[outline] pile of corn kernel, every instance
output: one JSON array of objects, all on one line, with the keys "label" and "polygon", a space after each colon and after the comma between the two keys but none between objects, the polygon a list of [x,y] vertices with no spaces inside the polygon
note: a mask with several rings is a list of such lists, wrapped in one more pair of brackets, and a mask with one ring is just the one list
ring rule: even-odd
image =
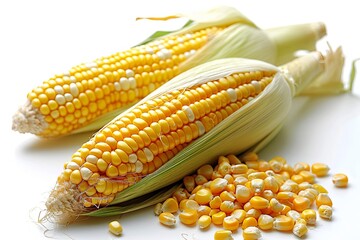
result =
[{"label": "pile of corn kernel", "polygon": [[[275,157],[269,161],[260,160],[257,154],[251,152],[245,154],[239,158],[234,155],[223,156],[219,157],[217,166],[205,165],[199,168],[196,174],[184,177],[183,182],[184,187],[177,190],[172,197],[156,205],[154,211],[158,217],[161,224],[168,226],[175,226],[177,221],[176,214],[182,224],[189,225],[197,225],[202,229],[209,228],[211,224],[222,226],[223,230],[215,231],[214,240],[233,240],[232,232],[242,228],[242,235],[245,240],[255,240],[261,238],[261,230],[267,230],[290,231],[298,237],[304,236],[308,231],[308,225],[315,225],[318,215],[322,218],[330,220],[332,216],[332,201],[324,187],[315,183],[316,177],[328,176],[329,168],[325,163],[316,163],[311,165],[301,162],[292,167],[281,157]],[[347,175],[341,173],[333,175],[332,181],[336,187],[346,187],[348,183]],[[316,204],[317,211],[311,207]]]}]

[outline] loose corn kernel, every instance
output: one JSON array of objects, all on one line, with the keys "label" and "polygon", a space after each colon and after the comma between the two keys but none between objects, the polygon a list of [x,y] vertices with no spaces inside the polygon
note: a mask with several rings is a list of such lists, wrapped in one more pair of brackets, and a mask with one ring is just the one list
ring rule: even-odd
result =
[{"label": "loose corn kernel", "polygon": [[295,221],[300,218],[301,218],[301,214],[298,212],[294,210],[291,210],[287,212],[286,215],[287,216],[291,218]]},{"label": "loose corn kernel", "polygon": [[256,227],[258,225],[257,220],[253,217],[247,217],[243,220],[242,225],[242,229],[246,229],[248,227],[252,226]]},{"label": "loose corn kernel", "polygon": [[160,223],[167,226],[174,226],[176,223],[176,219],[175,217],[172,213],[168,212],[164,212],[160,214],[158,218]]},{"label": "loose corn kernel", "polygon": [[226,213],[221,211],[217,213],[216,213],[211,216],[212,220],[212,223],[216,225],[222,225],[223,223],[224,218],[226,217]]},{"label": "loose corn kernel", "polygon": [[220,196],[215,196],[209,203],[209,204],[212,209],[219,208],[220,208],[221,202],[222,204],[222,198],[221,200]]},{"label": "loose corn kernel", "polygon": [[301,218],[305,220],[307,224],[314,225],[315,225],[317,216],[316,217],[316,213],[315,210],[311,209],[305,209],[301,214]]},{"label": "loose corn kernel", "polygon": [[189,197],[189,193],[183,188],[179,188],[181,189],[176,190],[173,195],[173,197],[175,197],[179,203],[183,200],[188,198]]},{"label": "loose corn kernel", "polygon": [[253,192],[258,194],[262,192],[264,189],[264,180],[262,179],[254,179],[250,181],[250,187]]},{"label": "loose corn kernel", "polygon": [[220,210],[226,213],[230,213],[234,211],[235,207],[234,203],[230,201],[223,201],[220,206]]},{"label": "loose corn kernel", "polygon": [[317,176],[309,171],[302,171],[298,174],[304,178],[304,181],[309,182],[311,184],[313,184],[315,181],[315,177]]},{"label": "loose corn kernel", "polygon": [[246,214],[247,214],[245,210],[241,209],[237,209],[235,210],[231,213],[231,217],[232,216],[240,222],[238,223],[242,223],[245,218],[246,218]]},{"label": "loose corn kernel", "polygon": [[261,238],[262,236],[260,230],[255,226],[250,226],[243,230],[243,236],[244,240],[256,240]]},{"label": "loose corn kernel", "polygon": [[118,221],[113,221],[109,223],[108,228],[109,226],[109,231],[113,234],[118,236],[119,235],[122,233],[123,229],[121,225]]},{"label": "loose corn kernel", "polygon": [[208,164],[202,166],[197,170],[197,174],[200,175],[204,176],[207,180],[211,180],[211,179],[213,172],[214,171],[212,166]]},{"label": "loose corn kernel", "polygon": [[248,202],[253,195],[253,194],[250,189],[245,186],[241,185],[237,185],[236,188],[235,196],[238,202],[243,203],[244,203]]},{"label": "loose corn kernel", "polygon": [[258,221],[258,225],[260,229],[265,230],[269,230],[273,228],[273,226],[274,218],[269,215],[265,214],[263,214],[259,216]]},{"label": "loose corn kernel", "polygon": [[258,155],[254,152],[248,152],[246,153],[241,156],[241,160],[245,162],[252,161],[257,161],[259,159]]},{"label": "loose corn kernel", "polygon": [[311,204],[310,200],[309,199],[304,197],[298,196],[299,197],[295,197],[293,201],[293,206],[294,210],[299,211],[297,212],[302,212],[304,210],[309,208]]},{"label": "loose corn kernel", "polygon": [[272,159],[269,161],[270,169],[272,170],[276,173],[277,173],[281,172],[283,168],[283,164],[282,162],[277,160],[278,159]]},{"label": "loose corn kernel", "polygon": [[221,192],[220,197],[222,201],[230,201],[232,202],[236,200],[236,198],[234,194],[225,190],[226,191]]},{"label": "loose corn kernel", "polygon": [[174,198],[169,198],[165,200],[165,201],[162,205],[162,212],[166,212],[175,213],[178,211],[179,207],[177,200]]},{"label": "loose corn kernel", "polygon": [[210,207],[205,205],[201,205],[197,210],[198,214],[198,216],[207,215],[209,215],[211,210],[211,209]]},{"label": "loose corn kernel", "polygon": [[326,188],[319,184],[313,184],[312,187],[319,193],[328,193],[328,190],[327,192]]},{"label": "loose corn kernel", "polygon": [[243,164],[239,163],[241,164],[232,165],[231,168],[231,173],[234,174],[245,174],[248,170],[248,166],[245,164]]},{"label": "loose corn kernel", "polygon": [[332,207],[332,201],[328,194],[324,193],[320,193],[316,198],[316,205],[318,208],[322,205],[327,205],[331,207]]},{"label": "loose corn kernel", "polygon": [[302,237],[308,232],[308,228],[307,228],[306,224],[300,223],[296,223],[293,228],[293,231],[292,231],[295,236],[296,234],[296,236],[301,238]]},{"label": "loose corn kernel", "polygon": [[332,207],[327,205],[320,205],[318,209],[319,215],[322,218],[331,220],[330,219],[332,218],[332,214],[333,212]]},{"label": "loose corn kernel", "polygon": [[228,216],[223,219],[223,227],[225,230],[229,230],[234,231],[238,229],[239,228],[239,224],[240,224],[238,220],[234,217],[232,216]]},{"label": "loose corn kernel", "polygon": [[186,225],[190,225],[194,224],[198,220],[198,216],[197,211],[188,209],[185,210],[179,214],[179,218],[182,223]]},{"label": "loose corn kernel", "polygon": [[198,220],[199,227],[202,229],[204,229],[210,226],[211,222],[211,217],[207,215],[202,215]]},{"label": "loose corn kernel", "polygon": [[214,240],[233,240],[232,233],[230,230],[219,230],[215,232],[214,236]]},{"label": "loose corn kernel", "polygon": [[154,213],[157,217],[158,216],[162,213],[162,204],[161,203],[157,203],[154,208]]},{"label": "loose corn kernel", "polygon": [[273,212],[277,212],[277,213],[281,212],[284,208],[284,205],[279,202],[276,198],[272,198],[269,203],[269,207]]},{"label": "loose corn kernel", "polygon": [[227,158],[228,158],[231,165],[233,165],[240,164],[241,162],[239,158],[232,154],[228,155]]},{"label": "loose corn kernel", "polygon": [[213,196],[210,190],[206,188],[205,188],[198,190],[195,194],[195,201],[199,203],[200,204],[207,204],[212,200]]},{"label": "loose corn kernel", "polygon": [[306,163],[302,162],[298,162],[300,163],[296,163],[294,167],[294,172],[297,174],[301,172],[302,171],[310,171],[310,165]]},{"label": "loose corn kernel", "polygon": [[269,205],[269,201],[266,199],[262,197],[259,196],[255,196],[251,198],[250,201],[251,206],[255,209],[263,209],[268,207]]},{"label": "loose corn kernel", "polygon": [[218,194],[222,192],[226,187],[228,183],[229,182],[225,179],[221,178],[217,178],[213,180],[210,185],[210,189],[213,195],[214,194]]},{"label": "loose corn kernel", "polygon": [[188,192],[192,192],[194,190],[195,186],[195,180],[193,176],[186,176],[183,178],[183,182],[185,187]]},{"label": "loose corn kernel", "polygon": [[348,183],[348,178],[345,174],[339,173],[338,174],[334,174],[332,178],[332,180],[333,184],[337,187],[347,187]]},{"label": "loose corn kernel", "polygon": [[273,228],[280,231],[291,231],[293,229],[294,225],[294,220],[291,218],[284,215],[279,215],[279,216],[274,217]]},{"label": "loose corn kernel", "polygon": [[311,170],[313,174],[314,174],[318,177],[323,177],[327,175],[330,169],[329,166],[323,163],[314,163],[313,165],[312,163]]}]

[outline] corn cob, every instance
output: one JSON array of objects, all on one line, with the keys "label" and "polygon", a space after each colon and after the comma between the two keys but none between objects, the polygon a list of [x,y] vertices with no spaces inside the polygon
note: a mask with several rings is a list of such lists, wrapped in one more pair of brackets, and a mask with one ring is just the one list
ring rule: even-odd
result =
[{"label": "corn cob", "polygon": [[[272,138],[281,126],[291,106],[291,99],[320,74],[326,74],[325,68],[342,68],[342,55],[340,49],[325,58],[319,53],[314,52],[279,68],[264,62],[254,60],[233,58],[217,60],[203,64],[179,75],[115,118],[78,149],[64,166],[64,170],[57,179],[57,183],[46,204],[48,213],[45,218],[55,218],[55,221],[64,222],[72,221],[81,214],[100,216],[105,215],[118,214],[119,207],[108,207],[125,202],[170,185],[205,164],[215,160],[216,156],[230,153],[239,153],[251,148],[256,151]],[[131,208],[122,208],[121,212],[131,211]],[[132,210],[146,205],[132,206]],[[94,212],[97,208],[107,206]]]},{"label": "corn cob", "polygon": [[[193,21],[190,25],[176,32],[157,38],[131,49],[75,66],[65,73],[55,75],[38,87],[34,88],[27,96],[27,102],[16,113],[13,118],[13,129],[22,133],[28,132],[43,137],[55,137],[80,132],[97,130],[124,110],[144,97],[175,76],[184,71],[207,61],[227,57],[240,57],[257,59],[272,63],[278,63],[276,59],[283,59],[293,58],[296,50],[303,49],[312,50],[317,40],[325,35],[325,27],[321,23],[292,26],[288,28],[273,29],[266,32],[259,29],[249,20],[233,8],[224,7],[196,15],[183,15]],[[288,45],[295,45],[291,50]]]}]

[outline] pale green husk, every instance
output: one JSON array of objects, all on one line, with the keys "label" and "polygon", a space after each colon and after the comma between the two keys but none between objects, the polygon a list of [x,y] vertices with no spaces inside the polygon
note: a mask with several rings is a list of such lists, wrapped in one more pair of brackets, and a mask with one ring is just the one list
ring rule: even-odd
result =
[{"label": "pale green husk", "polygon": [[[312,80],[333,70],[328,68],[329,61],[325,61],[320,53],[315,52],[295,60],[288,64],[278,68],[270,64],[255,60],[232,58],[212,61],[194,68],[178,76],[158,89],[147,97],[138,103],[139,104],[175,89],[182,89],[220,78],[235,73],[253,71],[273,71],[277,72],[273,80],[264,91],[243,107],[224,120],[210,131],[190,144],[160,168],[137,183],[117,194],[110,206],[90,212],[84,215],[97,216],[104,216],[123,213],[141,207],[141,201],[136,200],[140,197],[179,181],[185,176],[192,173],[201,166],[208,163],[213,163],[219,155],[238,154],[250,149],[257,151],[266,145],[276,134],[282,126],[291,107],[292,99],[295,95],[299,94],[302,89],[310,84]],[[333,62],[339,56],[330,51],[325,59],[331,58]],[[153,197],[153,203],[162,201]],[[337,66],[341,72],[342,66]],[[123,114],[113,120],[121,118]],[[131,201],[133,205],[127,205]]]}]

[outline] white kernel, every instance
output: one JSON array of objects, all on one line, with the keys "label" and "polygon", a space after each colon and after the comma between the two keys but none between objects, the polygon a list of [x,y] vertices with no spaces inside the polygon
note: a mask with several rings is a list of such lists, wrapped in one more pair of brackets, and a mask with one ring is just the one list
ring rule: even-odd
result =
[{"label": "white kernel", "polygon": [[189,106],[183,106],[182,109],[184,111],[190,122],[193,122],[195,120],[195,116],[192,110]]},{"label": "white kernel", "polygon": [[160,51],[163,53],[165,59],[170,58],[171,58],[171,51],[169,51],[169,50],[165,48]]},{"label": "white kernel", "polygon": [[86,161],[93,164],[96,164],[98,159],[96,156],[92,155],[88,155],[86,158]]},{"label": "white kernel", "polygon": [[136,87],[136,81],[134,77],[129,77],[130,88],[133,89],[137,88]]},{"label": "white kernel", "polygon": [[143,150],[147,159],[147,162],[151,162],[154,158],[154,156],[152,152],[149,148],[144,148]]},{"label": "white kernel", "polygon": [[66,100],[64,96],[60,94],[57,94],[55,98],[55,101],[60,105],[61,105],[65,104]]},{"label": "white kernel", "polygon": [[57,110],[55,110],[51,112],[50,115],[54,118],[56,118],[60,116],[59,111]]},{"label": "white kernel", "polygon": [[256,95],[257,94],[261,92],[261,87],[259,82],[257,81],[251,81],[251,84],[254,86],[255,90]]},{"label": "white kernel", "polygon": [[54,87],[55,92],[59,94],[64,94],[64,90],[61,86],[57,85]]},{"label": "white kernel", "polygon": [[184,55],[186,59],[190,57],[191,56],[189,52],[185,52]]},{"label": "white kernel", "polygon": [[82,167],[80,170],[81,175],[84,180],[88,180],[92,174],[92,171],[89,169],[85,167]]},{"label": "white kernel", "polygon": [[177,40],[179,43],[183,43],[184,42],[183,38],[179,37],[178,36]]},{"label": "white kernel", "polygon": [[134,75],[134,74],[133,70],[129,69],[127,69],[126,71],[126,75],[129,79],[129,77],[133,77]]},{"label": "white kernel", "polygon": [[192,49],[191,51],[190,49],[190,54],[191,56],[195,54],[196,52],[196,50]]},{"label": "white kernel", "polygon": [[192,34],[188,33],[185,35],[188,39],[190,39],[194,36]]},{"label": "white kernel", "polygon": [[228,90],[227,88],[227,93],[228,93],[230,97],[230,101],[232,102],[236,102],[237,100],[237,95],[235,90],[231,88],[229,88]]},{"label": "white kernel", "polygon": [[141,173],[143,169],[143,163],[140,161],[136,161],[135,164],[135,172],[137,173]]},{"label": "white kernel", "polygon": [[174,45],[175,43],[175,41],[171,39],[169,40],[168,41],[169,46],[170,45]]},{"label": "white kernel", "polygon": [[132,163],[136,163],[137,159],[137,155],[135,154],[131,154],[127,157],[129,157],[129,162]]},{"label": "white kernel", "polygon": [[199,136],[202,136],[205,132],[205,128],[201,121],[196,121],[195,124],[196,124],[198,128]]},{"label": "white kernel", "polygon": [[68,72],[64,72],[63,75],[63,77],[70,77],[70,73]]},{"label": "white kernel", "polygon": [[67,169],[76,170],[80,168],[78,164],[74,162],[69,162],[66,167]]},{"label": "white kernel", "polygon": [[130,84],[128,78],[122,77],[120,80],[121,89],[125,90],[126,91],[130,89]]},{"label": "white kernel", "polygon": [[72,83],[76,83],[76,78],[74,76],[70,76],[70,80]]},{"label": "white kernel", "polygon": [[164,53],[162,51],[158,51],[156,54],[159,58],[160,60],[164,60],[166,58]]},{"label": "white kernel", "polygon": [[154,51],[151,47],[147,46],[149,47],[146,47],[145,51],[147,52],[145,53],[152,54],[154,53]]},{"label": "white kernel", "polygon": [[78,96],[79,92],[77,85],[74,83],[70,83],[70,92],[73,97],[74,97]]},{"label": "white kernel", "polygon": [[73,95],[69,93],[65,93],[64,96],[66,101],[68,101],[68,102],[73,100]]},{"label": "white kernel", "polygon": [[120,91],[121,90],[121,86],[119,82],[114,82],[114,86],[116,91]]},{"label": "white kernel", "polygon": [[98,67],[97,63],[93,62],[89,62],[84,65],[89,69]]}]

